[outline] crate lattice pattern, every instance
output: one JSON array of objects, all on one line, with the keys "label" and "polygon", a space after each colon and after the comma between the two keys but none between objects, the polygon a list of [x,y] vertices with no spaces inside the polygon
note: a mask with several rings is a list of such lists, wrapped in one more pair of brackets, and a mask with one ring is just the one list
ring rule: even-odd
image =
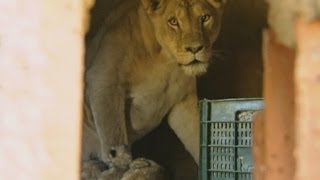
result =
[{"label": "crate lattice pattern", "polygon": [[200,174],[200,180],[252,180],[252,173],[253,167],[251,147],[252,145],[252,121],[256,113],[261,110],[263,104],[261,99],[243,99],[239,100],[230,100],[222,101],[224,100],[213,101],[205,100],[200,103],[201,109],[201,151]]}]

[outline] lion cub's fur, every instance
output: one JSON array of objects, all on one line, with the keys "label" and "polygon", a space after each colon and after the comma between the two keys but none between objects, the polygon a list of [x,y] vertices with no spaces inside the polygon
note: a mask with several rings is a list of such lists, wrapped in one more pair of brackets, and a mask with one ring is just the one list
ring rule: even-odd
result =
[{"label": "lion cub's fur", "polygon": [[148,159],[142,158],[138,158],[133,160],[130,152],[125,145],[113,146],[109,154],[111,162],[110,165],[111,167],[107,170],[103,172],[99,175],[98,180],[167,180],[169,179],[168,175],[162,167],[153,161]]},{"label": "lion cub's fur", "polygon": [[110,168],[99,175],[99,176],[98,180],[121,180],[126,171],[128,171],[130,167],[128,166],[130,165],[132,161],[132,157],[130,152],[127,147],[123,145],[118,145],[120,146],[115,146],[111,148],[109,155],[110,163]]},{"label": "lion cub's fur", "polygon": [[226,0],[127,0],[107,18],[105,24],[88,46],[86,57],[85,90],[85,95],[82,152],[82,160],[88,160],[94,156],[108,163],[109,162],[108,153],[111,146],[121,144],[131,144],[158,126],[163,118],[167,115],[169,124],[198,163],[199,149],[199,115],[197,105],[196,76],[205,73],[212,51],[212,45],[219,32],[222,13]]}]

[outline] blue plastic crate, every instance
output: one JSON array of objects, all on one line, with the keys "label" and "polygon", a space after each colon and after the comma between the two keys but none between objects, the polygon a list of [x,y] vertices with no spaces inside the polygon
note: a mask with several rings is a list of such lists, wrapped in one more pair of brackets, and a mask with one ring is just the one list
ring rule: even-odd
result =
[{"label": "blue plastic crate", "polygon": [[253,163],[251,145],[252,147],[252,121],[255,114],[263,108],[263,99],[227,99],[225,100],[204,100],[200,102],[201,118],[201,127],[200,172],[200,180],[252,180]]}]

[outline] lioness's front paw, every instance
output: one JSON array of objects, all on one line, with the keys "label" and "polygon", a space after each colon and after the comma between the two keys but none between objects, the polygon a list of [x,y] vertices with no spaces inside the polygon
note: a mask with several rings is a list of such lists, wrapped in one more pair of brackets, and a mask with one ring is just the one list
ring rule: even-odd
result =
[{"label": "lioness's front paw", "polygon": [[143,158],[139,158],[135,160],[130,164],[130,169],[124,174],[121,180],[167,180],[170,178],[165,170],[165,169],[156,163],[154,161]]},{"label": "lioness's front paw", "polygon": [[104,162],[97,160],[90,160],[82,162],[81,173],[81,180],[97,180],[101,173],[106,170],[108,169],[108,167]]},{"label": "lioness's front paw", "polygon": [[130,168],[133,169],[140,169],[152,166],[151,163],[153,163],[153,161],[143,158],[137,158],[139,159],[136,159],[130,164]]},{"label": "lioness's front paw", "polygon": [[123,170],[115,168],[111,168],[111,169],[105,171],[100,174],[98,180],[121,180],[122,177],[125,172],[125,170]]},{"label": "lioness's front paw", "polygon": [[111,162],[110,165],[110,169],[107,170],[101,173],[98,179],[99,180],[121,180],[121,179],[123,175],[127,170],[129,167],[130,162],[131,164],[132,159],[131,154],[126,145],[117,145],[119,146],[115,146],[111,147],[111,149],[109,153],[109,158]]},{"label": "lioness's front paw", "polygon": [[101,160],[107,164],[109,164],[107,165],[111,164],[111,159],[110,152],[112,151],[112,147],[114,146],[106,146],[102,148],[101,149]]}]

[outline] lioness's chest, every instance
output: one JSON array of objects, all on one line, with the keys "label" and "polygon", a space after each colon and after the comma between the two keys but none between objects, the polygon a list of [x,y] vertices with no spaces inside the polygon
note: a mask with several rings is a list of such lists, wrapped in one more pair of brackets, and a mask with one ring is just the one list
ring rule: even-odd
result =
[{"label": "lioness's chest", "polygon": [[134,130],[146,132],[155,127],[159,124],[165,115],[169,112],[172,107],[183,99],[190,90],[190,84],[193,79],[183,74],[182,70],[177,66],[171,65],[173,66],[149,66],[149,68],[141,70],[139,66],[133,69],[131,75],[128,79],[127,99],[130,99],[130,104],[126,107],[129,112],[130,120],[133,125],[138,122],[141,121],[147,122]]},{"label": "lioness's chest", "polygon": [[178,101],[185,95],[188,90],[188,84],[191,80],[189,77],[185,76],[179,67],[169,66],[167,70],[163,67],[151,67],[150,69],[146,69],[143,73],[139,72],[135,75],[137,79],[130,82],[129,83],[127,96],[133,99],[136,103],[148,101],[154,101],[159,107],[163,102],[163,105],[169,106],[173,103]]}]

